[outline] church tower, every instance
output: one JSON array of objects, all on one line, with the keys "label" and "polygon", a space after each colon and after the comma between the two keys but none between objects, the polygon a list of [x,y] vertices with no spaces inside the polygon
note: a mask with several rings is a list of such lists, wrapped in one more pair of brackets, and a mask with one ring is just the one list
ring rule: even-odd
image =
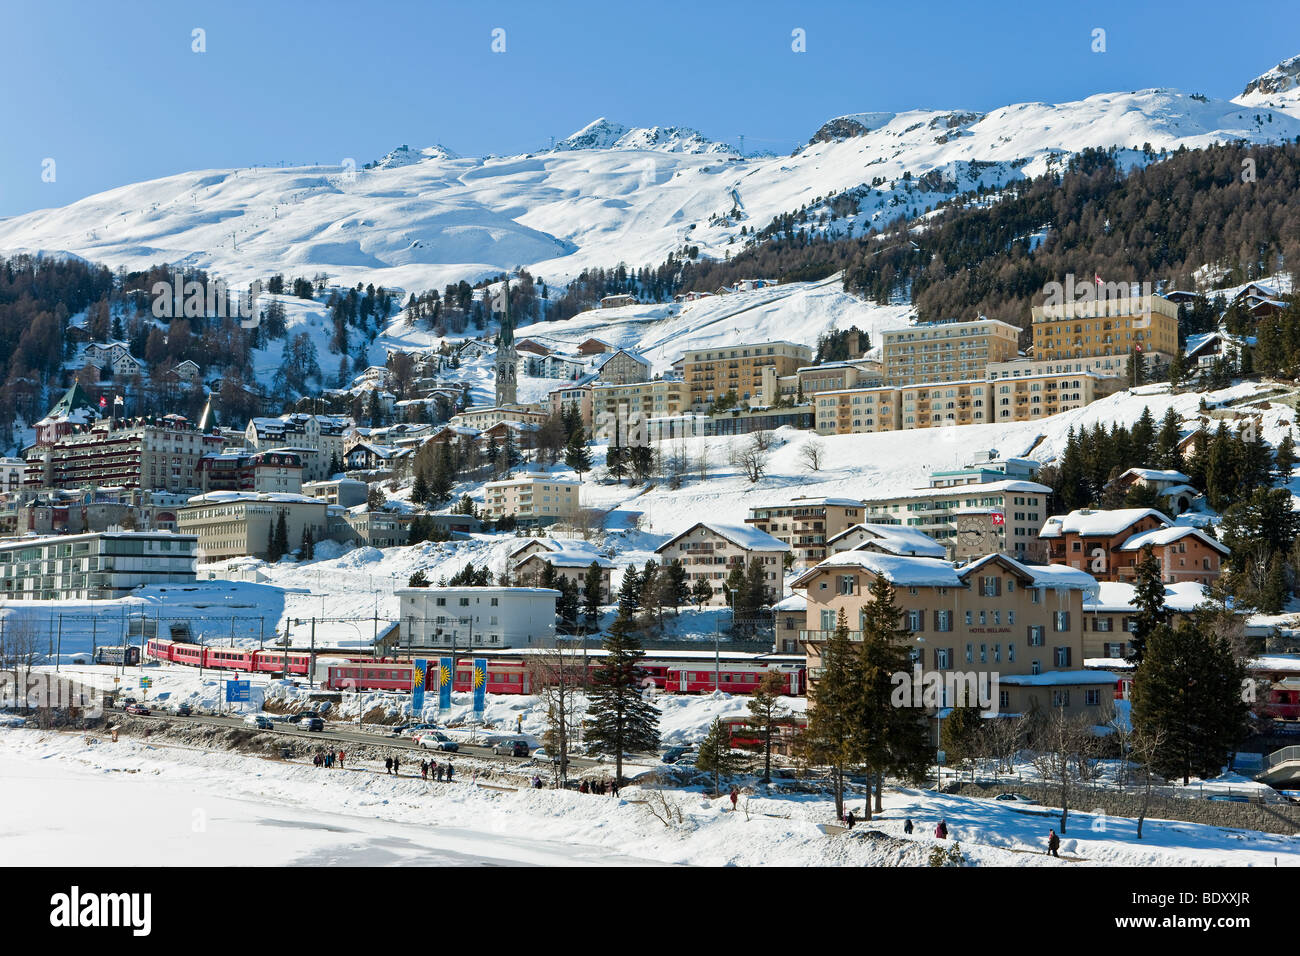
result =
[{"label": "church tower", "polygon": [[517,355],[514,343],[513,327],[509,313],[509,285],[507,280],[504,287],[504,302],[498,349],[496,355],[496,407],[517,404]]}]

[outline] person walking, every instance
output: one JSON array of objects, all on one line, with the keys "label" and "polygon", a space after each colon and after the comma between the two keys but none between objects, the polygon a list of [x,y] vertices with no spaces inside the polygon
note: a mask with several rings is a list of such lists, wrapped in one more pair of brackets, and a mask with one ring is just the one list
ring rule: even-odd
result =
[{"label": "person walking", "polygon": [[392,771],[392,760],[391,756],[385,758],[386,773],[391,775]]},{"label": "person walking", "polygon": [[338,761],[340,768],[345,768],[344,765],[345,753],[342,749],[338,753]]},{"label": "person walking", "polygon": [[1049,829],[1048,847],[1048,851],[1051,856],[1059,858],[1058,850],[1060,842],[1059,838],[1054,829]]},{"label": "person walking", "polygon": [[856,820],[853,812],[851,809],[847,812],[846,819],[847,828],[851,830],[855,824]]},{"label": "person walking", "polygon": [[736,812],[739,793],[737,786],[733,785],[729,793],[732,812]]},{"label": "person walking", "polygon": [[936,838],[941,839],[946,839],[948,835],[948,829],[945,821],[941,819],[937,825],[935,831]]},{"label": "person walking", "polygon": [[906,818],[904,826],[904,833],[909,835],[913,833],[914,827],[913,821],[910,818]]},{"label": "person walking", "polygon": [[446,780],[448,783],[452,782],[454,771],[454,766],[449,758],[446,768]]}]

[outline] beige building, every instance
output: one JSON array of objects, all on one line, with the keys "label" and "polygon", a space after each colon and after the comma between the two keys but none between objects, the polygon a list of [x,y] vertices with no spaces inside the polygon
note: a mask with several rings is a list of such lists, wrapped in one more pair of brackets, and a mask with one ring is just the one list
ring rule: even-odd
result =
[{"label": "beige building", "polygon": [[593,426],[593,388],[589,383],[558,388],[548,393],[547,398],[548,412],[553,415],[561,413],[565,408],[572,406],[578,409],[584,429],[586,429],[589,437]]},{"label": "beige building", "polygon": [[549,413],[549,409],[543,410],[526,405],[508,405],[506,406],[473,406],[453,416],[448,423],[452,426],[463,426],[483,430],[503,422],[513,422],[538,425],[544,423]]},{"label": "beige building", "polygon": [[989,384],[992,402],[997,422],[1031,420],[1086,406],[1098,397],[1097,377],[1090,373],[1071,373],[1064,375],[1049,375],[1017,379],[1003,379]]},{"label": "beige building", "polygon": [[775,602],[782,598],[785,556],[791,549],[788,544],[753,526],[710,522],[698,522],[673,537],[656,549],[663,563],[679,559],[686,570],[688,581],[693,586],[697,580],[706,580],[714,590],[707,606],[726,606],[727,600],[721,587],[735,566],[747,570],[751,561],[758,560],[762,565],[765,581]]},{"label": "beige building", "polygon": [[773,367],[763,369],[762,404],[773,405],[780,401],[791,403],[802,400],[809,401],[822,392],[878,387],[885,384],[883,363],[877,359],[859,358],[799,368],[794,375],[778,376]]},{"label": "beige building", "polygon": [[351,530],[353,544],[381,549],[385,548],[403,546],[409,543],[411,524],[415,515],[381,510],[372,510],[366,505],[359,505],[346,511],[342,517]]},{"label": "beige building", "polygon": [[305,529],[310,528],[315,541],[325,540],[329,534],[328,507],[325,501],[305,495],[232,492],[212,492],[190,498],[187,504],[177,510],[177,525],[182,534],[197,535],[200,561],[212,562],[243,556],[267,557],[267,548],[280,514],[285,516],[289,551],[299,549]]},{"label": "beige building", "polygon": [[966,381],[983,378],[989,363],[1009,360],[1017,357],[1020,330],[1016,326],[998,320],[983,318],[965,323],[956,319],[916,324],[908,328],[884,332],[882,336],[885,378],[887,385],[910,385],[929,382]]},{"label": "beige building", "polygon": [[941,488],[918,489],[904,494],[867,499],[865,505],[868,520],[876,523],[899,524],[921,531],[948,548],[950,557],[955,554],[958,513],[972,509],[986,509],[1002,515],[1004,552],[1024,561],[1046,559],[1046,547],[1039,539],[1039,531],[1047,517],[1047,502],[1052,489],[1034,481],[1008,480]]},{"label": "beige building", "polygon": [[[934,558],[899,556],[860,550],[835,555],[798,577],[791,586],[806,595],[807,628],[799,635],[808,653],[809,677],[813,682],[821,676],[821,649],[834,630],[841,609],[847,617],[851,641],[860,641],[862,615],[872,583],[881,576],[893,585],[895,602],[902,610],[900,625],[910,633],[909,650],[923,672],[985,674],[997,696],[993,703],[1001,714],[1043,712],[1050,708],[1101,716],[1112,697],[1116,678],[1110,674],[1083,670],[1083,601],[1096,591],[1096,582],[1084,572],[1057,566],[1026,566],[1003,555],[989,555],[960,569]],[[944,696],[944,706],[962,703]]]},{"label": "beige building", "polygon": [[770,368],[777,378],[793,374],[810,363],[813,354],[809,347],[785,341],[776,341],[751,345],[691,350],[684,354],[682,367],[692,411],[702,411],[715,401],[734,391],[739,402],[760,403],[762,394],[764,370]]},{"label": "beige building", "polygon": [[607,422],[616,418],[631,422],[637,421],[632,417],[639,414],[641,423],[647,423],[649,419],[680,415],[688,410],[687,387],[685,382],[674,379],[658,380],[622,385],[597,385],[591,391],[593,412],[597,420]]},{"label": "beige building", "polygon": [[1102,394],[1109,394],[1111,390],[1119,390],[1126,386],[1129,374],[1129,354],[1081,357],[1076,359],[1045,359],[1039,360],[1022,357],[1003,362],[990,363],[987,368],[986,377],[991,381],[1002,379],[1030,378],[1047,375],[1063,376],[1078,373],[1090,373],[1097,377]]},{"label": "beige building", "polygon": [[330,470],[332,461],[341,468],[345,452],[345,440],[353,428],[353,420],[340,416],[316,415],[293,413],[274,418],[255,418],[250,420],[244,435],[246,447],[259,451],[282,449],[299,452],[303,456],[303,481],[320,481],[332,477]]},{"label": "beige building", "polygon": [[864,506],[862,500],[799,496],[782,505],[751,507],[746,523],[788,545],[793,553],[795,566],[808,567],[819,562],[827,556],[827,541],[863,520]]},{"label": "beige building", "polygon": [[616,385],[622,385],[647,381],[650,376],[650,362],[636,353],[623,349],[618,349],[597,359],[594,363],[599,381]]},{"label": "beige building", "polygon": [[1037,306],[1032,309],[1032,325],[1035,361],[1056,360],[1142,353],[1148,359],[1168,363],[1178,348],[1177,304],[1160,296],[1150,295],[1137,297],[1124,294],[1128,284],[1109,284],[1097,298],[1054,305]]},{"label": "beige building", "polygon": [[580,482],[559,478],[543,473],[525,473],[515,477],[485,483],[484,517],[494,521],[512,515],[520,524],[547,524],[575,517],[580,507]]},{"label": "beige building", "polygon": [[855,388],[822,392],[816,395],[813,402],[815,412],[814,427],[818,434],[826,435],[882,432],[898,430],[902,427],[899,390],[891,387]]},{"label": "beige building", "polygon": [[63,435],[49,444],[33,446],[28,452],[25,483],[28,488],[71,489],[105,487],[179,492],[198,489],[200,485],[199,465],[204,456],[221,451],[222,441],[218,436],[203,433],[178,416],[167,416],[160,420],[104,418]]}]

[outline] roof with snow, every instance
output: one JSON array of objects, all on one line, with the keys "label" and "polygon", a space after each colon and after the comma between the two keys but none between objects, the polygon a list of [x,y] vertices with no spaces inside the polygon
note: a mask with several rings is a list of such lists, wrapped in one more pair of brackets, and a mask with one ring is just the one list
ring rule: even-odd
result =
[{"label": "roof with snow", "polygon": [[1170,469],[1163,470],[1135,467],[1127,470],[1119,478],[1123,479],[1133,475],[1134,479],[1149,481],[1171,481],[1179,483],[1187,483],[1191,480],[1189,476],[1178,471]]},{"label": "roof with snow", "polygon": [[747,550],[774,551],[790,551],[791,547],[782,541],[752,526],[709,521],[696,523],[675,535],[656,549],[656,553],[663,553],[672,545],[698,528],[702,527],[737,546]]},{"label": "roof with snow", "polygon": [[793,594],[773,605],[773,610],[778,612],[783,611],[789,612],[798,611],[806,611],[807,607],[807,597],[803,594]]},{"label": "roof with snow", "polygon": [[[1098,582],[1096,594],[1084,597],[1083,608],[1084,612],[1108,612],[1120,613],[1136,611],[1136,585],[1120,582]],[[1205,586],[1191,581],[1165,585],[1164,595],[1166,607],[1171,611],[1183,613],[1190,612],[1209,599],[1209,591]]]},{"label": "roof with snow", "polygon": [[1064,516],[1050,516],[1039,534],[1039,538],[1053,538],[1065,533],[1071,533],[1083,536],[1113,536],[1119,534],[1147,516],[1153,516],[1165,526],[1173,523],[1168,517],[1156,510],[1147,508],[1132,508],[1128,509],[1100,510],[1078,509]]},{"label": "roof with snow", "polygon": [[929,536],[918,530],[901,525],[861,523],[851,527],[827,540],[828,546],[855,533],[865,535],[871,544],[897,555],[908,555],[938,558],[946,557],[946,548]]},{"label": "roof with snow", "polygon": [[959,572],[963,580],[990,563],[1000,563],[1014,571],[1026,581],[1028,587],[1076,590],[1094,592],[1099,582],[1089,574],[1081,570],[1063,565],[1026,565],[1005,554],[989,554],[962,567]]},{"label": "roof with snow", "polygon": [[1123,551],[1137,551],[1148,545],[1160,547],[1188,537],[1193,537],[1226,556],[1231,552],[1228,547],[1199,529],[1191,526],[1174,526],[1157,529],[1131,536],[1119,548]]},{"label": "roof with snow", "polygon": [[1045,485],[1025,480],[1009,479],[994,482],[966,484],[937,488],[915,489],[906,493],[876,496],[864,499],[864,503],[895,500],[899,498],[943,498],[967,495],[977,496],[986,494],[1011,492],[1050,493],[1052,489]]},{"label": "roof with snow", "polygon": [[963,587],[964,583],[952,563],[934,558],[887,554],[873,551],[853,550],[830,556],[795,579],[792,587],[802,587],[823,572],[839,569],[861,569],[883,578],[895,586],[918,586]]}]

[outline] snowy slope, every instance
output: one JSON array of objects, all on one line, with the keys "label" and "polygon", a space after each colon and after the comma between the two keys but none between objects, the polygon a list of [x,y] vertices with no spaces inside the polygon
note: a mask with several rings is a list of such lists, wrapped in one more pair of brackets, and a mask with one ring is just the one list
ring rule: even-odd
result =
[{"label": "snowy slope", "polygon": [[602,118],[542,154],[464,159],[441,147],[417,151],[404,146],[368,169],[349,162],[332,167],[252,168],[189,172],[107,191],[62,208],[39,211],[0,222],[0,251],[66,251],[115,266],[138,267],[166,261],[201,265],[237,283],[278,270],[417,291],[526,265],[555,286],[590,264],[655,264],[687,243],[717,257],[742,248],[739,229],[761,229],[779,214],[812,208],[808,228],[817,228],[818,203],[833,194],[853,189],[861,211],[822,228],[861,234],[867,226],[904,214],[918,214],[961,191],[1035,175],[1083,147],[1121,147],[1128,162],[1143,162],[1144,144],[1157,151],[1233,139],[1272,143],[1300,135],[1300,119],[1265,107],[1194,97],[1170,89],[1101,94],[1064,104],[1021,103],[984,114],[946,110],[854,114],[831,121],[795,156],[741,158],[690,129],[630,129]]}]

